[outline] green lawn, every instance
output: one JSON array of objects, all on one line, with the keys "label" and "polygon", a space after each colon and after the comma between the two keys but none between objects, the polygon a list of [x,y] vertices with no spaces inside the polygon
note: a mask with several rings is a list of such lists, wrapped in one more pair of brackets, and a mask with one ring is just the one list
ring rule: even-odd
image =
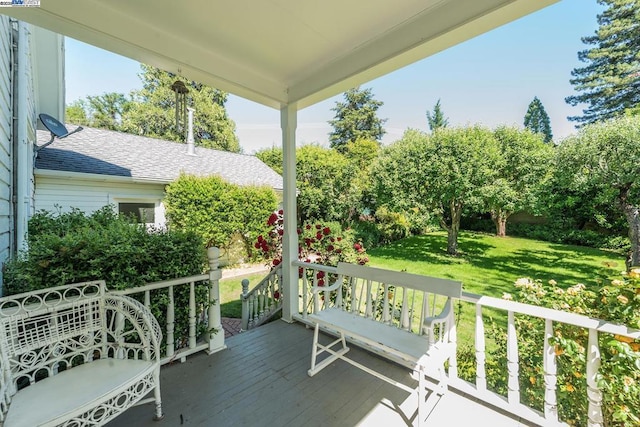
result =
[{"label": "green lawn", "polygon": [[497,297],[501,297],[503,292],[512,292],[515,280],[521,277],[529,277],[546,281],[555,279],[561,287],[568,287],[578,283],[583,283],[588,287],[596,287],[599,280],[606,280],[615,277],[625,270],[624,257],[619,253],[578,246],[564,245],[528,239],[509,237],[500,238],[488,234],[461,232],[459,240],[460,257],[451,257],[446,254],[447,236],[445,232],[436,232],[426,235],[410,237],[386,246],[369,250],[370,265],[389,269],[463,281],[463,289],[470,292]]},{"label": "green lawn", "polygon": [[[577,283],[596,289],[599,283],[617,277],[625,268],[624,257],[619,253],[578,246],[556,244],[534,240],[508,237],[500,238],[488,234],[461,232],[459,240],[460,256],[452,257],[446,254],[447,236],[445,232],[435,232],[427,235],[411,237],[380,248],[369,250],[370,265],[389,269],[462,281],[464,291],[501,298],[504,292],[514,293],[514,281],[521,277],[529,277],[546,282],[554,278],[560,286],[567,288]],[[475,309],[469,303],[460,303],[456,310],[459,316],[458,335],[459,343],[473,343]],[[483,309],[484,320],[491,318],[501,326],[506,326],[506,313],[498,310]]]},{"label": "green lawn", "polygon": [[245,278],[249,280],[249,289],[251,289],[263,279],[266,275],[266,273],[262,273],[227,279],[220,280],[220,291],[221,315],[222,317],[241,318],[241,304],[240,297],[242,290],[241,281]]}]

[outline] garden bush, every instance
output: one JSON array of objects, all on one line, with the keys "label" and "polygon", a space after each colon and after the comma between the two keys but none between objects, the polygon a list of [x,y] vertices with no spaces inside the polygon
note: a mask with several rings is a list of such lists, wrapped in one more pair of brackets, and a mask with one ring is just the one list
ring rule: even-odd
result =
[{"label": "garden bush", "polygon": [[[640,269],[633,269],[621,279],[617,279],[595,291],[590,291],[580,283],[565,289],[560,287],[552,279],[548,284],[526,278],[517,280],[515,294],[505,294],[504,298],[526,303],[572,312],[623,324],[632,328],[640,329]],[[640,342],[620,336],[601,333],[598,338],[602,358],[597,383],[603,394],[602,409],[606,426],[636,426],[640,424]],[[587,426],[587,412],[586,351],[588,340],[588,330],[557,323],[550,343],[555,347],[558,369],[557,374],[558,410],[560,419],[570,425]],[[519,379],[522,402],[539,410],[543,410],[544,398],[544,375],[543,364],[544,320],[527,316],[516,316],[519,348]],[[507,382],[506,335],[504,327],[498,327],[495,322],[491,322],[486,335],[492,337],[492,344],[487,350],[487,386],[502,394],[506,394]],[[473,382],[475,378],[475,350],[469,346],[461,346],[458,356],[460,377]]]},{"label": "garden bush", "polygon": [[242,239],[247,258],[253,258],[252,246],[257,236],[266,232],[266,220],[277,207],[277,197],[272,188],[264,186],[240,186],[229,183],[217,176],[199,177],[188,175],[181,175],[178,179],[170,184],[166,190],[165,206],[168,223],[173,230],[191,231],[200,236],[205,246],[216,246],[226,250],[231,246],[234,236],[238,236]]},{"label": "garden bush", "polygon": [[[88,216],[76,208],[67,213],[37,212],[29,222],[28,235],[29,251],[20,254],[18,258],[4,265],[4,294],[13,294],[91,280],[105,280],[108,289],[122,290],[143,285],[147,283],[200,274],[206,269],[206,255],[199,237],[193,233],[167,230],[147,230],[144,226],[131,223],[128,219],[115,214],[112,206],[108,206]],[[178,343],[183,342],[188,336],[188,314],[189,288],[184,286],[175,289],[175,336]],[[166,307],[168,300],[167,290],[152,291],[150,308],[165,330]],[[206,283],[197,285],[197,304],[201,309],[209,305]],[[204,332],[204,326],[201,321],[198,325],[199,332]]]}]

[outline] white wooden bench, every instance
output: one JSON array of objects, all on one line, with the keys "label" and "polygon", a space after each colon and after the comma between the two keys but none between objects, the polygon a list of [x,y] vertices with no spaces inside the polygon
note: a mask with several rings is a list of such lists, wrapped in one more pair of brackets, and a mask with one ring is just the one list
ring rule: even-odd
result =
[{"label": "white wooden bench", "polygon": [[[433,407],[447,388],[445,366],[446,361],[455,363],[456,345],[453,300],[461,297],[462,287],[461,282],[344,263],[338,263],[336,281],[330,286],[315,286],[311,288],[315,310],[307,318],[315,324],[311,363],[308,375],[313,376],[339,358],[408,392],[417,392],[418,402],[418,425],[426,418],[428,409]],[[369,368],[345,356],[348,351],[347,340],[410,368],[418,375],[418,388],[414,390]],[[320,326],[339,337],[326,346],[318,342]],[[425,400],[427,379],[436,382],[434,390]],[[327,357],[318,362],[318,356],[328,352]]]},{"label": "white wooden bench", "polygon": [[[148,309],[130,297],[108,294],[103,281],[81,283],[0,298],[0,426],[10,427],[57,426],[101,426],[135,404],[155,402],[155,418],[162,418],[159,377],[161,332],[157,322]],[[151,391],[154,397],[143,399]]]}]

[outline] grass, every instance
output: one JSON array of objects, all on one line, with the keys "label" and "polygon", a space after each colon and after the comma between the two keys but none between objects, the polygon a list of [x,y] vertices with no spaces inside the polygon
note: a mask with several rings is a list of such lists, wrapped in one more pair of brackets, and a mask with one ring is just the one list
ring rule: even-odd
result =
[{"label": "grass", "polygon": [[250,289],[266,276],[266,273],[260,273],[220,280],[220,301],[221,317],[237,318],[241,318],[241,308],[242,306],[240,296],[242,293],[242,287],[241,283],[244,278],[249,279],[249,289]]},{"label": "grass", "polygon": [[[436,232],[425,235],[412,237],[398,241],[384,247],[369,250],[370,265],[395,270],[462,281],[464,291],[501,298],[504,292],[511,293],[515,291],[514,282],[522,276],[547,282],[552,279],[557,281],[559,286],[566,288],[581,282],[590,289],[598,289],[600,283],[616,277],[625,269],[624,256],[619,253],[578,246],[557,244],[521,238],[505,237],[501,238],[487,234],[462,232],[459,237],[460,256],[453,257],[446,254],[447,236],[445,232]],[[460,304],[458,337],[461,342],[472,342],[475,309],[468,304]],[[506,317],[505,312],[484,309],[483,318],[491,317],[499,324],[504,324]]]},{"label": "grass", "polygon": [[578,246],[565,245],[521,238],[505,237],[501,238],[491,235],[478,233],[462,232],[459,239],[460,256],[452,257],[446,254],[447,236],[445,232],[436,232],[426,235],[410,237],[383,247],[369,250],[370,265],[390,269],[462,281],[464,291],[497,297],[501,297],[503,292],[513,292],[513,284],[519,277],[529,277],[546,281],[553,279],[561,286],[568,287],[581,282],[588,287],[596,287],[600,281],[617,277],[625,268],[624,258],[620,253]]},{"label": "grass", "polygon": [[[546,281],[553,279],[561,286],[567,288],[579,282],[595,290],[602,282],[616,277],[625,267],[623,254],[579,246],[563,245],[528,239],[509,237],[500,238],[488,234],[461,232],[459,240],[460,256],[452,257],[446,254],[447,237],[445,232],[435,232],[427,235],[410,237],[383,247],[369,250],[370,265],[395,270],[462,281],[464,291],[501,298],[504,292],[512,293],[515,289],[513,284],[519,277],[529,277]],[[221,316],[226,317],[241,318],[241,303],[239,297],[242,291],[241,282],[244,278],[249,279],[251,289],[266,275],[261,273],[220,281]],[[473,308],[463,306],[459,339],[463,341],[472,337],[474,330],[463,326],[473,324]],[[486,315],[501,321],[505,313],[486,310]]]}]

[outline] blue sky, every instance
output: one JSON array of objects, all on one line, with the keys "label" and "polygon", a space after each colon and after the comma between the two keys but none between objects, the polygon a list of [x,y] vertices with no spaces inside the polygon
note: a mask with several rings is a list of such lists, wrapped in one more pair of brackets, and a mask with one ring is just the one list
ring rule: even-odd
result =
[{"label": "blue sky", "polygon": [[[567,105],[563,98],[575,92],[569,82],[571,70],[580,65],[576,53],[586,47],[579,38],[592,34],[597,28],[596,15],[603,9],[593,0],[563,0],[554,5],[364,85],[372,89],[376,99],[385,102],[378,115],[388,119],[385,125],[387,132],[382,143],[390,143],[400,138],[407,128],[427,129],[426,114],[440,98],[442,108],[451,126],[479,123],[492,127],[501,124],[521,126],[528,105],[535,96],[539,97],[550,117],[555,140],[560,140],[575,131],[574,124],[567,120],[567,116],[580,114],[581,108]],[[140,87],[139,66],[137,62],[67,38],[66,45],[66,101],[70,102],[91,95],[113,92],[127,93]],[[247,154],[262,148],[280,144],[279,111],[231,95],[227,104],[228,115],[235,121],[241,145]],[[333,118],[332,108],[340,95],[299,111],[297,142],[327,144],[330,127],[327,121]]]}]

